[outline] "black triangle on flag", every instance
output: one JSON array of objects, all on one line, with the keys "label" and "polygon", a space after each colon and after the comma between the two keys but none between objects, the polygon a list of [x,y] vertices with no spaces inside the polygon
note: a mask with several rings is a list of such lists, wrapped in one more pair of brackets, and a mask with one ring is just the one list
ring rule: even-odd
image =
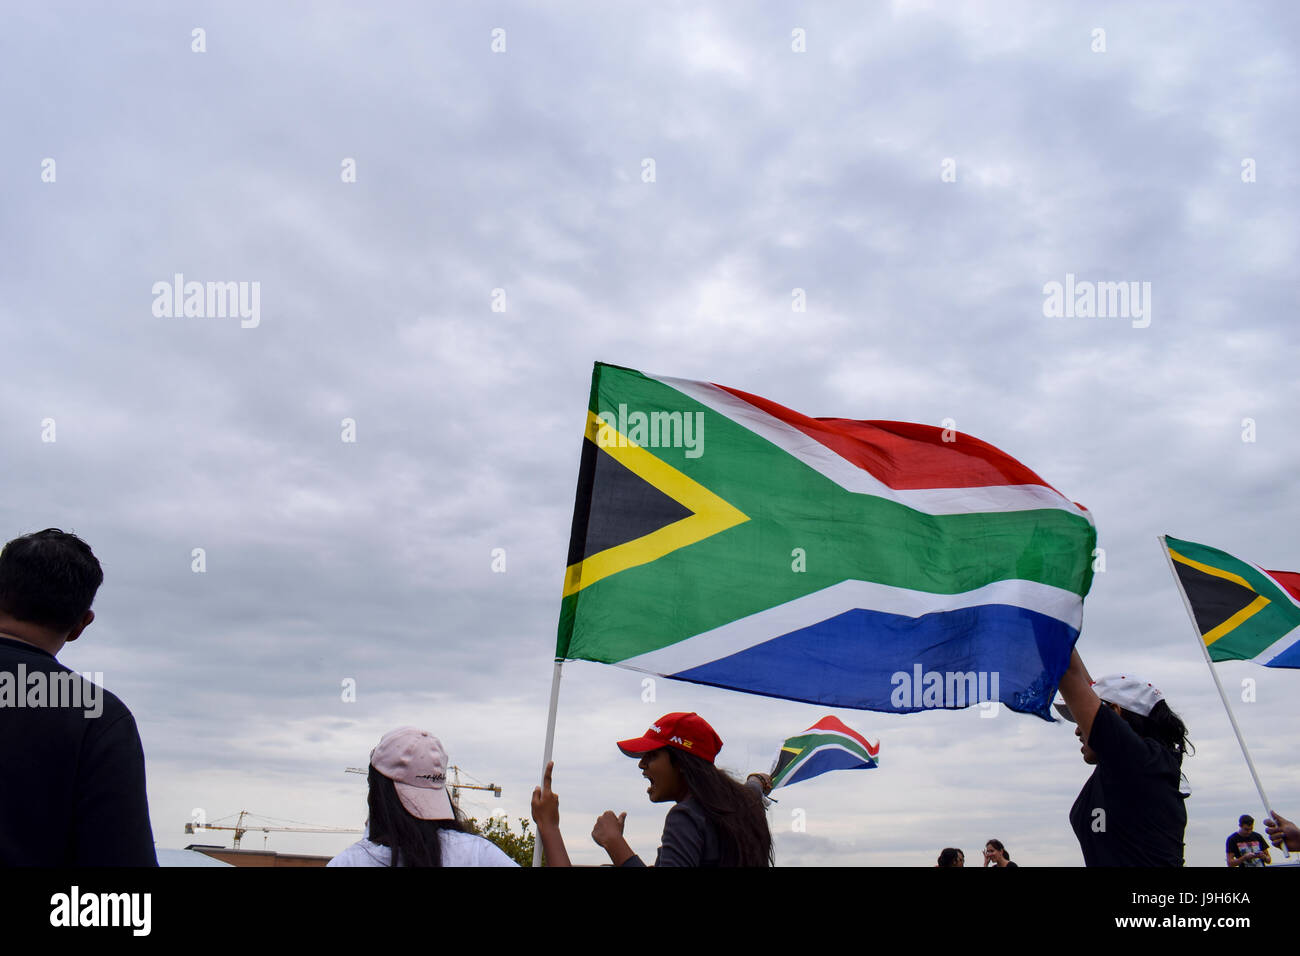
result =
[{"label": "black triangle on flag", "polygon": [[1216,575],[1209,574],[1182,561],[1175,559],[1173,564],[1193,613],[1198,629],[1204,637],[1260,597],[1255,591],[1238,583]]},{"label": "black triangle on flag", "polygon": [[773,778],[778,777],[802,752],[783,747],[779,753],[777,762],[771,774]]},{"label": "black triangle on flag", "polygon": [[642,537],[692,515],[692,511],[620,463],[588,438],[583,442],[578,485],[567,563],[570,567],[597,553]]}]

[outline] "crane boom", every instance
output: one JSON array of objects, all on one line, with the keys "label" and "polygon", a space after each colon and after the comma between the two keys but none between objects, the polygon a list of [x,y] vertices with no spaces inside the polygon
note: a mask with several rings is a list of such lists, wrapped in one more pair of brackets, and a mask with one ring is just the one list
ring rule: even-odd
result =
[{"label": "crane boom", "polygon": [[185,823],[185,833],[191,834],[204,830],[219,830],[234,831],[233,847],[239,849],[242,837],[249,831],[262,831],[265,836],[272,832],[352,833],[364,832],[359,828],[295,826],[279,826],[250,823],[245,823],[245,816],[257,816],[245,810],[241,810],[234,826],[214,824],[197,824],[192,821]]}]

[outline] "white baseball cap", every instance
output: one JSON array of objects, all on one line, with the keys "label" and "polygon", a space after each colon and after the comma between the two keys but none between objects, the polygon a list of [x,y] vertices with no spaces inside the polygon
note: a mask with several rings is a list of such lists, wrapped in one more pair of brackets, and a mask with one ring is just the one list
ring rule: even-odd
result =
[{"label": "white baseball cap", "polygon": [[[1092,689],[1102,701],[1115,704],[1125,710],[1144,716],[1149,716],[1152,710],[1164,697],[1160,691],[1149,683],[1130,675],[1113,674],[1102,677],[1092,683]],[[1067,720],[1077,723],[1069,708],[1063,703],[1055,703],[1055,709]]]}]

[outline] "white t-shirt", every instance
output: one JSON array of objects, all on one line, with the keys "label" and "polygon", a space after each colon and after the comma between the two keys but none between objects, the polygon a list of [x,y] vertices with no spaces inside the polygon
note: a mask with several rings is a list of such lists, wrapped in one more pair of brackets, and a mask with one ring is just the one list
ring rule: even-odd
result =
[{"label": "white t-shirt", "polygon": [[[519,865],[491,841],[473,834],[452,830],[441,830],[440,835],[442,862],[443,867],[513,867]],[[362,839],[347,848],[327,863],[328,867],[387,867],[391,865],[391,848],[374,843],[367,839]]]}]

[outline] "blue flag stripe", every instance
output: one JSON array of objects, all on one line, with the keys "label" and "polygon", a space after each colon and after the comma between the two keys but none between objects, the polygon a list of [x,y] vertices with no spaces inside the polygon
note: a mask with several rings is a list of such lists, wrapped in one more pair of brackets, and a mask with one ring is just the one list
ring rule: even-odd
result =
[{"label": "blue flag stripe", "polygon": [[997,700],[1016,711],[1035,714],[1050,721],[1050,701],[1079,632],[1059,619],[1021,607],[992,604],[912,617],[857,608],[782,635],[719,660],[669,675],[686,681],[722,687],[742,687],[769,696],[839,707],[905,713],[926,709],[966,707],[978,700]]}]

